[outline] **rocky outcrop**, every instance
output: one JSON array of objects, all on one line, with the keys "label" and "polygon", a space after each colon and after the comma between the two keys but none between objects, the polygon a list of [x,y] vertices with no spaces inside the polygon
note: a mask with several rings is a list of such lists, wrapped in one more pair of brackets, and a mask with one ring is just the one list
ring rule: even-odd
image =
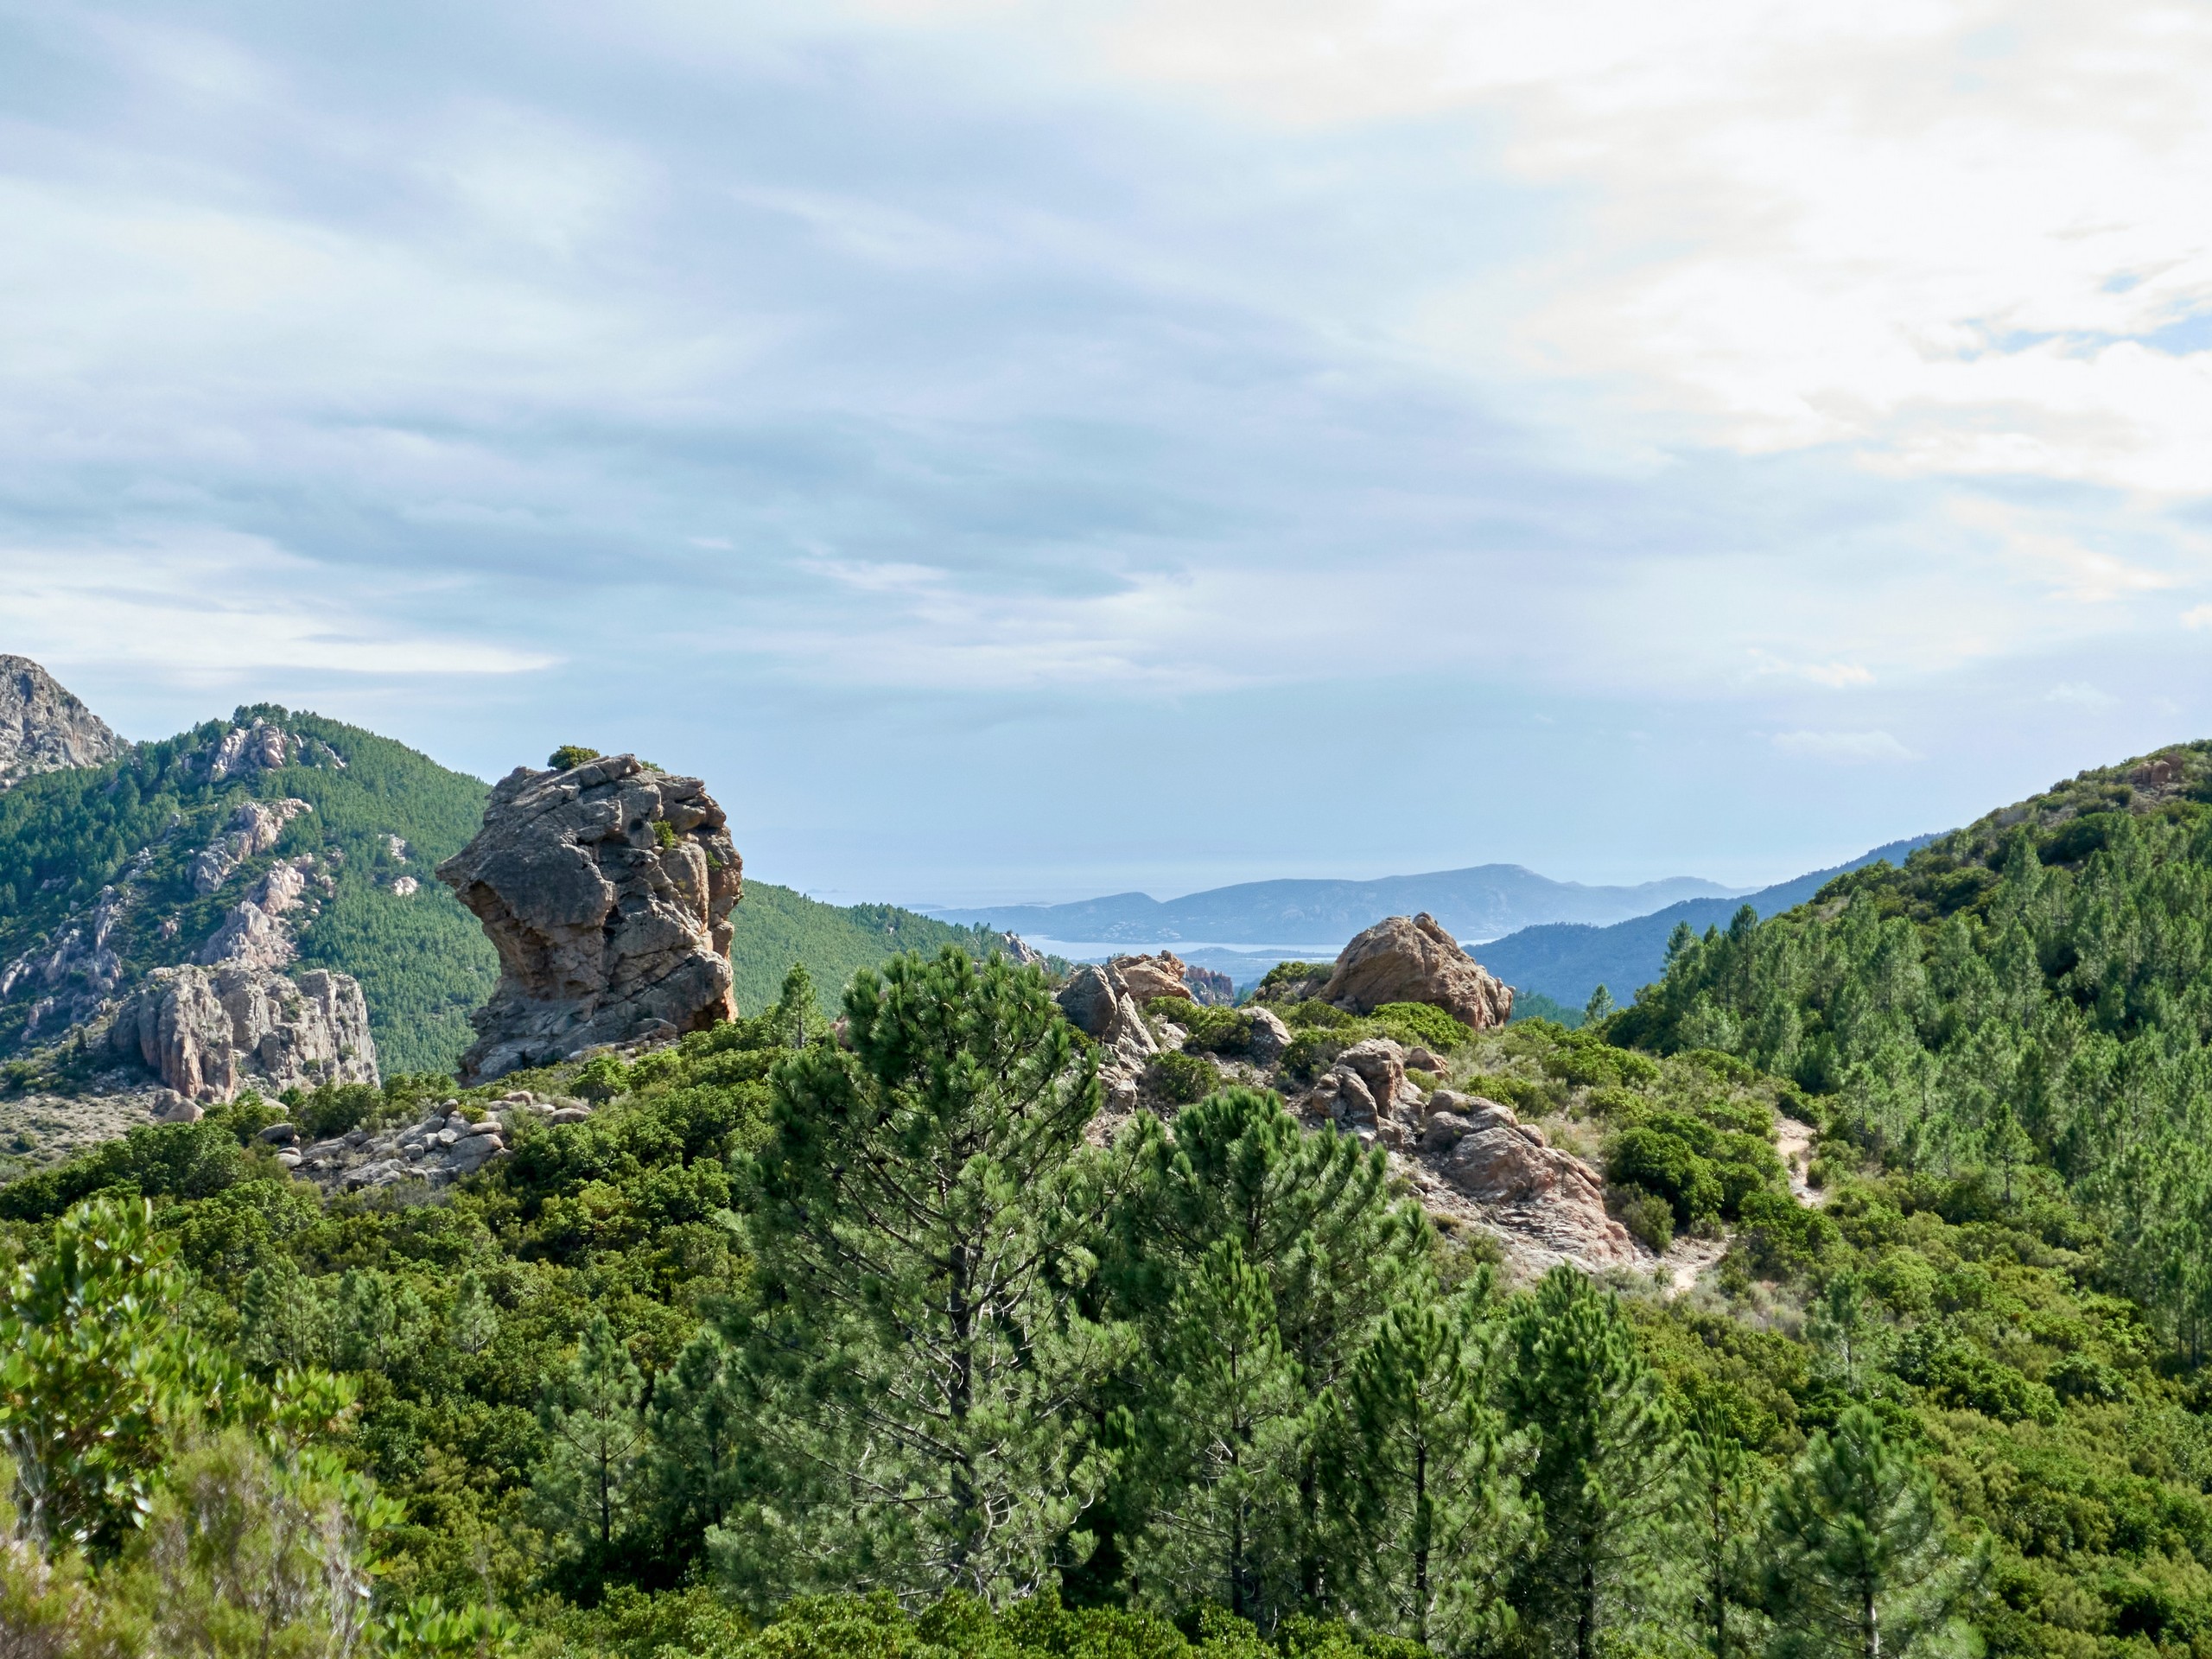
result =
[{"label": "rocky outcrop", "polygon": [[275,847],[285,827],[296,817],[313,811],[312,804],[293,797],[274,801],[250,800],[241,803],[225,826],[225,830],[194,856],[191,877],[195,892],[203,895],[215,893],[242,863]]},{"label": "rocky outcrop", "polygon": [[479,835],[435,873],[480,919],[499,957],[502,974],[488,1005],[471,1017],[480,1036],[461,1063],[465,1084],[566,1057],[588,1046],[700,1029],[732,1017],[729,912],[741,893],[741,863],[726,830],[727,819],[699,780],[649,771],[631,755],[616,755],[556,772],[518,768],[494,787]]},{"label": "rocky outcrop", "polygon": [[0,791],[4,791],[28,776],[50,771],[99,766],[125,752],[128,745],[35,661],[20,656],[0,654]]},{"label": "rocky outcrop", "polygon": [[1514,1000],[1511,988],[1483,969],[1432,917],[1424,912],[1413,918],[1392,917],[1358,934],[1340,954],[1332,974],[1319,993],[1321,1000],[1357,1014],[1392,1002],[1416,1002],[1437,1006],[1478,1031],[1507,1023]]},{"label": "rocky outcrop", "polygon": [[1060,1007],[1072,1023],[1109,1051],[1109,1056],[1128,1068],[1140,1067],[1160,1049],[1133,992],[1115,963],[1080,966],[1056,996]]},{"label": "rocky outcrop", "polygon": [[1192,965],[1185,968],[1184,982],[1194,1001],[1205,1006],[1232,1007],[1236,1000],[1234,982],[1228,974]]},{"label": "rocky outcrop", "polygon": [[271,1097],[289,1088],[340,1082],[378,1083],[378,1075],[365,1004],[359,983],[349,976],[314,969],[293,980],[264,968],[228,965],[156,969],[126,1000],[110,1028],[110,1044],[119,1055],[134,1056],[186,1103],[227,1102],[248,1085]]},{"label": "rocky outcrop", "polygon": [[1162,951],[1155,955],[1127,955],[1113,957],[1106,966],[1140,1006],[1159,997],[1190,1001],[1195,1001],[1185,982],[1187,966],[1171,952]]},{"label": "rocky outcrop", "polygon": [[1588,1163],[1548,1143],[1541,1128],[1521,1123],[1510,1109],[1493,1101],[1440,1090],[1430,1096],[1417,1148],[1455,1190],[1477,1204],[1485,1218],[1544,1252],[1589,1269],[1635,1264],[1638,1255],[1630,1236],[1605,1211],[1603,1178]]},{"label": "rocky outcrop", "polygon": [[262,1131],[260,1139],[274,1147],[276,1162],[329,1191],[350,1192],[372,1190],[411,1182],[431,1187],[443,1186],[507,1156],[527,1122],[555,1127],[588,1119],[593,1110],[584,1101],[512,1091],[491,1109],[448,1099],[414,1124],[379,1130],[359,1128],[319,1141],[302,1144],[294,1126],[279,1123]]},{"label": "rocky outcrop", "polygon": [[1017,934],[1008,931],[1001,935],[1002,951],[1018,965],[1042,967],[1046,966],[1046,957]]}]

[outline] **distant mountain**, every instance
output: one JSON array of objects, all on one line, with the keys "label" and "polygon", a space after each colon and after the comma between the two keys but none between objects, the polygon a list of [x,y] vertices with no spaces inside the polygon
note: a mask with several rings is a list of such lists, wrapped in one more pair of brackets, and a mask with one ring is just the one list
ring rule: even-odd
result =
[{"label": "distant mountain", "polygon": [[96,766],[121,754],[128,746],[77,697],[58,683],[39,664],[22,656],[0,654],[0,790],[4,790],[29,776],[54,770]]},{"label": "distant mountain", "polygon": [[1310,948],[1332,957],[1353,935],[1388,916],[1427,912],[1460,939],[1479,941],[1536,924],[1555,922],[1610,923],[1682,899],[1708,897],[1726,901],[1732,890],[1694,878],[1674,878],[1630,887],[1593,887],[1549,880],[1518,865],[1493,865],[1371,880],[1281,880],[1232,885],[1161,902],[1139,892],[1062,905],[1023,905],[927,911],[944,922],[989,926],[1055,941],[1171,946],[1185,941]]},{"label": "distant mountain", "polygon": [[1900,865],[1908,854],[1936,838],[1926,835],[1885,844],[1846,864],[1810,873],[1741,897],[1691,899],[1609,926],[1552,924],[1530,926],[1484,944],[1477,953],[1483,965],[1522,992],[1535,992],[1579,1010],[1600,982],[1621,1004],[1630,1001],[1637,988],[1662,976],[1667,940],[1675,925],[1686,922],[1700,934],[1709,925],[1726,926],[1739,908],[1747,905],[1764,918],[1808,900],[1834,876],[1885,859]]}]

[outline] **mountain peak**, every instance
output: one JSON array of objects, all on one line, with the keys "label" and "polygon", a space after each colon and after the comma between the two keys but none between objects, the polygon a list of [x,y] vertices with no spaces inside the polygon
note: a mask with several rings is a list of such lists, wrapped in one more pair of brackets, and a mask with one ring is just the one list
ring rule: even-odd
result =
[{"label": "mountain peak", "polygon": [[0,790],[4,790],[37,772],[99,766],[121,753],[128,747],[118,735],[37,663],[25,657],[0,654]]}]

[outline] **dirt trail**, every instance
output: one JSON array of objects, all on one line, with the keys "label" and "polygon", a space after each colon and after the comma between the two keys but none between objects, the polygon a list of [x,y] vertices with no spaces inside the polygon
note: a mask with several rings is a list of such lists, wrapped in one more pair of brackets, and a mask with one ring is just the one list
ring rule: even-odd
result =
[{"label": "dirt trail", "polygon": [[1810,1185],[1807,1175],[1815,1132],[1812,1127],[1785,1115],[1777,1118],[1777,1145],[1785,1164],[1791,1191],[1801,1204],[1817,1208],[1826,1204],[1826,1194]]}]

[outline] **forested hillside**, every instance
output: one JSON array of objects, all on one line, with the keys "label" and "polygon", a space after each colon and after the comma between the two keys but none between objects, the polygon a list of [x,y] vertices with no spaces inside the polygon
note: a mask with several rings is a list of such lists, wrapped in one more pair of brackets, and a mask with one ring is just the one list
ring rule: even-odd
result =
[{"label": "forested hillside", "polygon": [[[496,963],[478,925],[430,875],[433,865],[466,842],[480,819],[486,786],[387,738],[311,714],[259,704],[163,741],[136,746],[124,758],[98,769],[58,771],[29,778],[0,797],[0,964],[27,964],[0,1001],[0,1052],[58,1034],[35,1023],[41,997],[98,991],[101,983],[127,983],[148,969],[190,960],[230,907],[271,863],[313,851],[333,884],[294,925],[302,963],[339,969],[361,980],[381,1062],[387,1071],[447,1070],[468,1039],[467,1015],[489,993]],[[291,819],[275,845],[229,868],[218,886],[194,883],[195,863],[242,800],[305,799],[315,810]],[[282,766],[226,769],[214,763],[224,738],[259,718],[300,740]],[[123,893],[97,950],[92,945],[104,888]],[[73,952],[64,937],[73,925],[81,935]]]},{"label": "forested hillside", "polygon": [[1002,943],[1001,936],[984,926],[959,926],[889,905],[830,906],[789,888],[747,878],[742,899],[732,915],[734,991],[741,1013],[756,1013],[777,1001],[787,973],[795,965],[804,967],[818,991],[822,1010],[833,1014],[841,989],[861,968],[875,968],[902,950],[933,954],[949,944],[975,955],[987,954]]},{"label": "forested hillside", "polygon": [[1936,1174],[1986,1168],[2005,1186],[2047,1166],[2113,1236],[2113,1281],[2147,1305],[2192,1357],[2212,1341],[2212,744],[2195,743],[2075,779],[1931,842],[1896,868],[1885,863],[1839,878],[1807,906],[1762,923],[1744,913],[1725,931],[1676,936],[1668,974],[1611,1027],[1617,1039],[1656,1048],[1718,1048],[1797,1080],[1861,1146],[1900,1168]]}]

